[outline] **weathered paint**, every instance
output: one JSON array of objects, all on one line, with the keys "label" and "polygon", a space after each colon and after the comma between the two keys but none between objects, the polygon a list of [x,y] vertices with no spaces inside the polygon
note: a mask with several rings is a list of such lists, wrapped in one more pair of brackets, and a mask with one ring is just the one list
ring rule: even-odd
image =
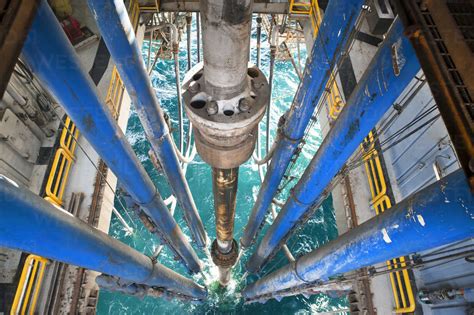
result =
[{"label": "weathered paint", "polygon": [[[420,69],[419,64],[411,44],[403,34],[403,25],[396,19],[385,41],[377,53],[336,121],[300,179],[293,189],[291,195],[281,210],[278,216],[247,263],[247,270],[252,273],[258,272],[263,265],[275,254],[296,227],[305,221],[316,207],[324,198],[325,190],[333,178],[360,144],[415,76]],[[392,45],[401,39],[401,43],[397,50],[399,56],[404,56],[405,62],[399,69],[400,73],[396,76],[392,67]]]},{"label": "weathered paint", "polygon": [[151,259],[99,230],[90,226],[78,218],[63,210],[54,206],[42,198],[34,194],[27,189],[18,187],[0,176],[0,246],[19,250],[62,262],[105,273],[134,283],[166,288],[165,289],[197,299],[204,299],[208,296],[206,290],[201,286],[158,263],[153,263]]},{"label": "weathered paint", "polygon": [[[313,114],[315,108],[323,94],[331,71],[341,58],[343,50],[347,45],[356,20],[365,1],[361,0],[335,0],[329,2],[309,60],[305,70],[303,79],[299,86],[290,111],[283,129],[284,137],[279,141],[266,174],[242,237],[240,242],[243,247],[248,247],[252,245],[264,221],[265,217],[287,168],[298,146],[306,128]],[[345,17],[342,23],[341,16]]]},{"label": "weathered paint", "polygon": [[[121,130],[113,118],[108,108],[100,99],[92,81],[82,68],[74,50],[46,1],[42,0],[23,49],[23,57],[34,73],[55,97],[57,101],[61,104],[84,136],[113,172],[127,191],[140,205],[158,228],[159,234],[176,254],[182,259],[191,272],[200,272],[200,261],[167,208],[152,181],[136,156]],[[172,231],[177,231],[177,238],[171,238]]]},{"label": "weathered paint", "polygon": [[193,238],[199,247],[207,247],[207,237],[206,233],[177,156],[158,99],[152,86],[131,25],[126,8],[122,1],[104,0],[88,0],[89,4],[105,42],[117,67],[119,73],[136,108],[138,115],[153,149],[159,160],[164,172],[180,206],[184,213],[184,217]]},{"label": "weathered paint", "polygon": [[[269,298],[281,291],[291,289],[306,283],[325,281],[330,278],[350,271],[369,266],[395,258],[430,249],[466,239],[474,236],[474,199],[465,176],[462,170],[458,170],[419,192],[407,198],[390,209],[358,226],[323,246],[297,259],[295,263],[289,264],[257,281],[247,286],[241,293],[246,300]],[[416,218],[421,215],[428,224],[421,226]],[[387,242],[380,231],[386,231],[390,236],[391,242]]]}]

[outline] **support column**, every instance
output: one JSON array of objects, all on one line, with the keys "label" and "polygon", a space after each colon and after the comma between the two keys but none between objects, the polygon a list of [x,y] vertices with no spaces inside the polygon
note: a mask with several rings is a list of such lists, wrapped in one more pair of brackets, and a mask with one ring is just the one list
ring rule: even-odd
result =
[{"label": "support column", "polygon": [[325,198],[325,190],[327,186],[364,139],[410,83],[421,68],[410,42],[403,34],[404,29],[398,18],[393,24],[383,44],[375,56],[331,129],[300,179],[293,189],[288,199],[276,219],[247,263],[247,270],[252,273],[258,272],[273,256],[297,227],[306,221]]},{"label": "support column", "polygon": [[148,257],[102,232],[90,226],[81,220],[62,209],[56,207],[24,188],[20,188],[15,184],[0,175],[0,245],[1,246],[19,250],[62,262],[97,271],[135,283],[155,287],[161,287],[176,293],[201,301],[207,297],[206,289],[201,286],[158,263],[153,261]]},{"label": "support column", "polygon": [[[183,212],[185,220],[190,229],[193,238],[200,247],[207,247],[207,236],[177,156],[162,111],[146,70],[143,59],[135,38],[133,28],[130,22],[124,3],[120,1],[108,0],[88,0],[89,5],[97,22],[98,26],[130,96],[137,110],[138,115],[153,149],[159,160],[163,170]],[[179,141],[182,142],[182,134]]]},{"label": "support column", "polygon": [[107,106],[101,101],[93,82],[83,69],[74,49],[65,35],[47,2],[42,0],[23,49],[23,57],[34,73],[61,104],[84,136],[117,177],[126,190],[140,206],[157,227],[157,233],[184,262],[191,272],[200,272],[200,261],[163,201],[152,181],[136,156],[122,131],[113,118]]},{"label": "support column", "polygon": [[323,246],[297,259],[295,263],[289,264],[249,285],[243,290],[242,295],[246,300],[265,299],[279,296],[279,292],[288,290],[307,283],[316,283],[344,273],[399,257],[460,241],[474,236],[474,200],[465,176],[462,170],[458,170],[413,195],[379,215],[378,215]]},{"label": "support column", "polygon": [[361,11],[364,0],[331,0],[328,5],[309,60],[304,73],[304,77],[300,84],[294,99],[292,108],[282,131],[283,137],[279,140],[258,195],[242,237],[240,241],[242,247],[248,248],[253,244],[260,229],[287,168],[304,134],[306,128],[313,114],[315,106],[323,95],[329,77],[328,75],[339,61],[348,42],[355,23]]}]

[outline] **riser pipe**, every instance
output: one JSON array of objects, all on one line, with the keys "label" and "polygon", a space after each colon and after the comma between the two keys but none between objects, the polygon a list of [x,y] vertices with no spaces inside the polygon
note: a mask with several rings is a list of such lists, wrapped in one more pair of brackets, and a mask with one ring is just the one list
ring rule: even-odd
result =
[{"label": "riser pipe", "polygon": [[97,271],[139,284],[162,288],[200,300],[207,298],[207,291],[201,286],[158,263],[153,263],[150,258],[104,233],[90,226],[81,220],[62,209],[56,207],[24,188],[20,188],[0,175],[0,241],[0,246],[15,249],[70,264]]},{"label": "riser pipe", "polygon": [[110,168],[125,188],[157,226],[159,234],[169,244],[171,249],[180,257],[191,272],[200,272],[200,261],[167,208],[153,183],[133,151],[125,136],[113,118],[107,106],[101,101],[93,82],[83,69],[74,49],[65,35],[47,2],[42,0],[23,48],[23,57],[35,74],[62,105],[68,114],[94,149]]},{"label": "riser pipe", "polygon": [[252,273],[258,272],[261,268],[276,252],[291,234],[293,230],[306,219],[321,201],[327,186],[364,139],[410,83],[420,69],[420,66],[412,46],[403,33],[404,29],[399,20],[396,19],[383,44],[378,51],[331,129],[300,179],[293,189],[289,198],[281,210],[278,216],[247,263],[247,270]]},{"label": "riser pipe", "polygon": [[469,238],[474,236],[474,200],[465,176],[462,170],[458,170],[453,173],[413,195],[379,215],[362,224],[323,246],[299,258],[293,263],[289,264],[251,284],[244,289],[242,294],[245,299],[264,299],[277,296],[276,292],[293,288],[308,283],[327,280],[331,277],[386,261],[391,259],[434,248]]},{"label": "riser pipe", "polygon": [[[293,102],[292,107],[283,130],[284,136],[279,141],[266,174],[242,237],[240,241],[242,247],[247,248],[253,244],[260,229],[287,168],[302,138],[316,106],[324,91],[329,77],[328,75],[340,59],[348,42],[355,23],[366,0],[335,0],[329,2],[315,42],[312,51],[311,55],[305,70],[303,79],[300,84]],[[267,143],[267,151],[269,146]]]},{"label": "riser pipe", "polygon": [[207,247],[207,237],[206,233],[178,159],[162,111],[146,70],[145,64],[141,55],[129,17],[123,1],[105,0],[89,0],[88,3],[103,37],[129,94],[135,106],[148,139],[161,164],[163,170],[183,212],[193,238],[199,247]]}]

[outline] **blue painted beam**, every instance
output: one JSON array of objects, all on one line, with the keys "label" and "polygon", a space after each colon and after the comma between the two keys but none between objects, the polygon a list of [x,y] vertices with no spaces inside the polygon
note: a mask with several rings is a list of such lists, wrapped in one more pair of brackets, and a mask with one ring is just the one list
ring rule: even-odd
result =
[{"label": "blue painted beam", "polygon": [[64,108],[84,136],[117,177],[127,191],[137,202],[156,225],[160,236],[183,261],[191,272],[200,272],[200,261],[166,206],[153,183],[133,151],[130,145],[105,104],[100,100],[95,86],[90,78],[83,69],[74,49],[65,35],[52,11],[46,1],[42,0],[23,48],[23,58],[35,74]]},{"label": "blue painted beam", "polygon": [[106,44],[135,107],[148,139],[161,164],[163,170],[183,212],[185,220],[190,229],[191,234],[197,245],[204,248],[207,244],[207,236],[177,156],[160,105],[150,81],[141,53],[136,40],[134,30],[123,1],[105,0],[89,0],[88,3]]},{"label": "blue painted beam", "polygon": [[204,299],[208,296],[205,288],[169,269],[158,263],[153,263],[150,258],[104,233],[90,226],[78,218],[63,210],[54,206],[42,198],[0,176],[0,247],[6,247],[39,255],[51,259],[97,271],[139,284],[161,287],[197,299]]},{"label": "blue painted beam", "polygon": [[340,59],[350,39],[351,33],[362,9],[365,0],[332,0],[328,5],[304,73],[303,79],[299,86],[290,111],[282,131],[283,135],[279,141],[273,155],[266,174],[242,237],[240,241],[242,247],[249,248],[255,240],[287,168],[295,152],[313,115],[314,110],[323,94],[331,72]]},{"label": "blue painted beam", "polygon": [[379,49],[339,116],[299,181],[294,187],[288,199],[274,222],[247,263],[247,270],[252,273],[258,272],[284,243],[291,233],[311,212],[321,200],[326,188],[334,177],[368,134],[405,89],[421,68],[409,40],[403,34],[403,27],[400,21],[396,19],[383,44]]},{"label": "blue painted beam", "polygon": [[470,238],[474,236],[474,199],[465,176],[462,170],[458,170],[411,196],[379,215],[351,230],[323,246],[301,257],[294,262],[289,264],[249,285],[243,290],[242,294],[245,299],[267,299],[271,297],[278,297],[278,291],[287,290],[306,283],[321,281],[326,281],[331,277],[398,257],[404,256]]}]

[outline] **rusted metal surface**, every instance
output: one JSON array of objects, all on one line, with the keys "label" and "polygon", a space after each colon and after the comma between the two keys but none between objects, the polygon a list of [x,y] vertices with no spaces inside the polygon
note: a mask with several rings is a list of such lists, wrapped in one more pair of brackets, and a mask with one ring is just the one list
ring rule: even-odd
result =
[{"label": "rusted metal surface", "polygon": [[[469,94],[472,89],[472,51],[466,50],[465,43],[458,43],[467,40],[457,37],[459,29],[454,25],[446,6],[439,1],[426,1],[422,2],[412,0],[408,1],[396,1],[397,11],[406,29],[406,33],[412,44],[419,59],[420,63],[451,139],[459,161],[468,178],[472,189],[474,190],[474,168],[473,164],[474,150],[474,125],[473,121],[474,109],[473,96]],[[461,67],[469,66],[459,72]],[[453,28],[453,32],[448,31]]]},{"label": "rusted metal surface", "polygon": [[2,98],[5,89],[7,85],[14,67],[16,63],[29,29],[38,7],[39,0],[15,0],[11,1],[0,1],[0,55],[2,59],[0,63],[0,99]]},{"label": "rusted metal surface", "polygon": [[217,239],[222,242],[231,242],[233,238],[233,234],[235,213],[238,177],[238,172],[239,168],[227,169],[222,169],[212,168],[213,182],[214,204],[215,211],[216,225]]}]

